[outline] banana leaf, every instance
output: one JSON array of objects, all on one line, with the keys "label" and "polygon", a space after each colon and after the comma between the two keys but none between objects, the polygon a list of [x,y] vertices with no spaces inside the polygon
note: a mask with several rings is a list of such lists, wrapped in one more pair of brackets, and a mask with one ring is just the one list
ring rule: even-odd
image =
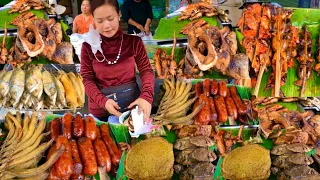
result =
[{"label": "banana leaf", "polygon": [[[4,29],[4,25],[6,21],[6,26],[8,29],[13,28],[18,28],[15,26],[10,24],[11,21],[15,19],[19,14],[20,16],[20,13],[15,13],[9,14],[10,9],[5,9],[7,10],[0,11],[0,29]],[[34,14],[39,18],[45,18],[45,14],[43,10],[32,10],[30,11]]]},{"label": "banana leaf", "polygon": [[[191,22],[190,20],[178,21],[179,16],[176,16],[169,19],[161,18],[156,31],[153,37],[153,39],[157,40],[172,39],[173,39],[174,31],[175,29],[176,33],[176,38],[186,38],[186,36],[178,32],[186,25]],[[202,17],[201,19],[205,20],[211,26],[218,26],[218,24],[217,17]]]},{"label": "banana leaf", "polygon": [[[296,8],[291,18],[292,24],[300,29],[303,25],[307,25],[307,30],[311,32],[312,36],[313,50],[313,58],[315,59],[316,48],[316,41],[318,37],[320,30],[320,10],[316,9],[304,9]],[[298,66],[299,64],[297,60],[295,60],[294,66],[288,70],[286,84],[280,88],[286,97],[299,97],[301,88],[293,84],[298,78]],[[311,76],[307,83],[306,90],[304,94],[305,97],[312,97],[319,96],[320,92],[320,86],[317,85],[320,83],[320,76],[318,76],[314,70]],[[269,76],[272,71],[271,67],[269,67],[267,72],[264,73],[262,78],[258,96],[263,97],[268,97],[272,96],[272,89],[264,90],[267,85],[268,80]],[[239,45],[243,38],[243,36],[237,29],[236,31],[237,38]],[[245,52],[245,48],[240,45],[239,48],[241,52]],[[253,87],[252,92],[255,91]],[[315,60],[316,64],[317,60]]]}]

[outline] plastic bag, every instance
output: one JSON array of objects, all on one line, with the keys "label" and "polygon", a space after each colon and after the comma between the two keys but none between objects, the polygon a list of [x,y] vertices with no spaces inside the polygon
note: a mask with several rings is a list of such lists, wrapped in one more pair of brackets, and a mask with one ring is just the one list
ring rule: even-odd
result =
[{"label": "plastic bag", "polygon": [[[101,46],[101,39],[100,35],[98,31],[94,29],[92,24],[90,24],[89,31],[84,38],[84,41],[88,43],[89,44],[90,44],[92,52],[98,61],[101,62],[105,60],[105,59]],[[102,55],[103,55],[104,59],[100,60],[96,57],[96,54],[99,50]]]}]

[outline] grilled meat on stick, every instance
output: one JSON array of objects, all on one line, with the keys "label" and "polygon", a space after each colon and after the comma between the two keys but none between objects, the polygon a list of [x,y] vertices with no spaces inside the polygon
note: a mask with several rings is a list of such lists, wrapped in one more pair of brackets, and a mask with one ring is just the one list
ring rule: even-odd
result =
[{"label": "grilled meat on stick", "polygon": [[261,5],[257,3],[248,6],[244,11],[242,16],[238,23],[239,28],[244,36],[244,38],[241,44],[245,47],[247,56],[250,57],[251,65],[254,70],[258,75],[257,81],[254,93],[256,95],[258,94],[263,73],[265,71],[266,67],[270,66],[271,62],[270,57],[271,57],[270,38],[272,35],[270,32],[271,25],[270,21],[272,16],[270,5],[265,5],[261,6]]},{"label": "grilled meat on stick", "polygon": [[318,63],[318,65],[317,63],[314,69],[314,70],[318,72],[318,76],[320,76],[320,32],[319,35],[317,45],[317,52],[316,56]]},{"label": "grilled meat on stick", "polygon": [[156,51],[153,56],[153,60],[155,61],[155,69],[159,78],[161,79],[170,78],[174,77],[176,74],[177,65],[175,60],[174,59],[174,54],[176,43],[176,36],[174,31],[174,39],[173,46],[172,50],[171,55],[167,55],[166,51],[159,48]]},{"label": "grilled meat on stick", "polygon": [[293,27],[291,24],[290,18],[293,12],[294,11],[280,8],[275,8],[275,15],[273,19],[273,28],[275,33],[272,42],[272,47],[274,54],[272,60],[272,68],[273,72],[269,75],[267,87],[266,86],[265,90],[272,88],[275,88],[275,94],[278,98],[280,94],[280,87],[286,83],[286,75],[288,71],[288,68],[293,66],[293,60],[296,55],[296,49],[295,51],[296,44],[298,40],[297,28]]},{"label": "grilled meat on stick", "polygon": [[306,26],[303,26],[303,29],[301,33],[301,39],[300,43],[298,47],[298,57],[299,65],[298,74],[299,80],[296,81],[294,85],[301,86],[301,91],[300,96],[303,97],[304,95],[305,90],[307,81],[310,77],[312,73],[312,65],[314,61],[314,60],[312,57],[312,42],[311,33],[307,30]]}]

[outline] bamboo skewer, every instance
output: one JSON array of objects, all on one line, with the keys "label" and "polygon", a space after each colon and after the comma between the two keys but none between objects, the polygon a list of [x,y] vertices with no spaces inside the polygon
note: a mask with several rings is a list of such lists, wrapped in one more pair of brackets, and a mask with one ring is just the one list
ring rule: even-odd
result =
[{"label": "bamboo skewer", "polygon": [[278,26],[277,32],[277,36],[278,44],[276,54],[277,52],[276,60],[276,64],[275,81],[275,89],[274,96],[276,97],[280,97],[280,90],[281,72],[281,62],[280,64],[281,58],[280,54],[281,44],[281,18],[282,20],[281,16],[282,12],[280,8],[279,13],[277,19],[277,28]]},{"label": "bamboo skewer", "polygon": [[307,73],[306,75],[307,66],[308,52],[307,53],[308,49],[307,36],[307,30],[305,26],[304,37],[304,43],[305,41],[304,48],[304,53],[305,57],[303,62],[300,63],[303,65],[304,65],[303,68],[303,78],[302,87],[300,93],[300,97],[303,97],[306,89],[306,77]]},{"label": "bamboo skewer", "polygon": [[254,96],[256,96],[257,98],[259,91],[261,82],[264,70],[265,70],[266,66],[266,64],[264,63],[260,66],[259,73],[257,79],[257,80],[254,92]]}]

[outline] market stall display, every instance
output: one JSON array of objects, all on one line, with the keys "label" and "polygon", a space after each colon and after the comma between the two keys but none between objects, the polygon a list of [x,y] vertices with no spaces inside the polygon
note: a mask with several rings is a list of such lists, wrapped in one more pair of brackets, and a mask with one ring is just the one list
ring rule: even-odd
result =
[{"label": "market stall display", "polygon": [[1,156],[0,178],[2,179],[25,178],[29,178],[44,177],[41,179],[45,179],[48,175],[47,171],[58,159],[63,154],[67,147],[61,146],[55,150],[52,154],[50,158],[48,158],[46,162],[39,166],[37,166],[44,153],[53,143],[54,139],[47,142],[42,142],[47,135],[49,135],[49,132],[44,132],[46,126],[46,122],[45,118],[41,119],[38,123],[38,118],[36,113],[33,113],[30,117],[27,113],[23,116],[19,113],[15,116],[9,113],[6,116],[5,125],[8,129],[8,133],[6,138],[2,144],[0,152]]},{"label": "market stall display", "polygon": [[[239,29],[234,30],[229,27],[219,27],[216,16],[228,22],[227,13],[205,1],[189,5],[181,16],[161,20],[155,37],[169,39],[171,44],[166,48],[157,45],[152,52],[157,81],[161,81],[159,99],[160,104],[152,110],[150,122],[145,123],[137,116],[139,109],[132,110],[128,115],[123,114],[118,122],[116,117],[110,116],[108,122],[103,122],[90,115],[72,114],[64,111],[75,111],[86,103],[84,87],[81,75],[53,66],[56,70],[40,65],[20,64],[28,62],[34,57],[44,57],[55,63],[73,63],[71,44],[63,41],[61,24],[53,20],[39,17],[32,8],[49,8],[49,6],[37,0],[18,0],[10,11],[17,13],[10,14],[4,26],[4,35],[0,49],[0,57],[3,62],[14,65],[12,71],[5,67],[0,73],[0,106],[7,111],[0,112],[0,116],[6,113],[4,120],[0,119],[0,179],[170,179],[179,179],[183,180],[202,179],[320,179],[320,151],[319,145],[320,135],[320,101],[318,97],[304,97],[318,94],[318,77],[313,71],[319,72],[320,53],[319,18],[313,10],[307,11],[306,17],[297,17],[301,9],[282,8],[268,3],[253,3],[246,5],[239,23]],[[23,115],[17,110],[61,111],[60,115],[47,115],[38,121],[37,113]],[[12,47],[8,42],[14,38],[6,35],[13,25],[19,28]],[[251,79],[256,88],[239,86],[241,81]],[[275,96],[269,97],[269,92],[272,88]],[[187,45],[181,43],[180,37],[185,37],[184,41]],[[137,126],[137,122],[143,125]]]},{"label": "market stall display", "polygon": [[4,70],[1,71],[0,85],[1,101],[1,107],[11,108],[12,107],[19,110],[24,109],[31,109],[38,110],[46,108],[47,109],[59,109],[70,108],[75,110],[78,107],[83,107],[85,95],[84,92],[84,87],[82,81],[82,77],[78,74],[76,75],[71,72],[67,73],[60,71],[55,76],[48,71],[42,69],[42,66],[30,66],[24,70],[18,67],[8,71]]}]

